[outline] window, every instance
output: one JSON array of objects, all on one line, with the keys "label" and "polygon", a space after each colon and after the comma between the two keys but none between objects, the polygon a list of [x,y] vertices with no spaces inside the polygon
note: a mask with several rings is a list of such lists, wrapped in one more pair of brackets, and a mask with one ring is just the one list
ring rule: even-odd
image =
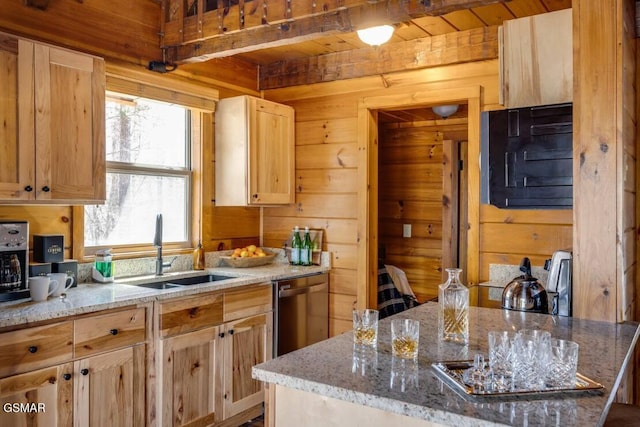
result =
[{"label": "window", "polygon": [[106,105],[106,123],[107,196],[105,205],[86,205],[84,215],[84,243],[86,255],[101,247],[149,247],[153,242],[156,214],[163,213],[163,242],[185,246],[190,244],[191,228],[190,200],[191,196],[191,113],[189,109],[178,105],[141,98],[124,96],[108,93]]}]

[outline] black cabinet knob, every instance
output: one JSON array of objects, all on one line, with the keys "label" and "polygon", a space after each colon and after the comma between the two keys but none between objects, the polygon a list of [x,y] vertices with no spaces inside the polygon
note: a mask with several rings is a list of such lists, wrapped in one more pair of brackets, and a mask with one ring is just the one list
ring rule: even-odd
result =
[{"label": "black cabinet knob", "polygon": [[38,351],[38,347],[36,346],[30,346],[28,349],[29,352],[32,353],[36,353]]},{"label": "black cabinet knob", "polygon": [[71,379],[71,374],[67,373],[63,374],[63,379],[68,381],[69,380]]},{"label": "black cabinet knob", "polygon": [[231,335],[235,334],[234,333],[234,330],[232,329],[227,332]]},{"label": "black cabinet knob", "polygon": [[88,375],[89,371],[87,368],[85,368],[81,370],[80,373],[84,376]]},{"label": "black cabinet knob", "polygon": [[33,191],[33,187],[29,185],[28,185],[23,189],[27,192],[31,192]]},{"label": "black cabinet knob", "polygon": [[42,187],[42,191],[45,192],[49,192],[50,190],[51,189],[47,186],[43,186],[45,187]]},{"label": "black cabinet knob", "polygon": [[258,198],[258,194],[257,193],[252,195],[253,199],[257,199]]},{"label": "black cabinet knob", "polygon": [[114,329],[116,328],[112,329],[109,331],[111,335],[115,335],[114,336],[118,334],[118,329]]},{"label": "black cabinet knob", "polygon": [[224,334],[226,333],[222,332],[220,334],[219,332],[219,337],[222,338],[226,335]]}]

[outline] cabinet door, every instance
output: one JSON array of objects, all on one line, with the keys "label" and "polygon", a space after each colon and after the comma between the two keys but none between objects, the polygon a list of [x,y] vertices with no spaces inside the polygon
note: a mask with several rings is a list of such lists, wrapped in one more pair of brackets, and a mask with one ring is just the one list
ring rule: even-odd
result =
[{"label": "cabinet door", "polygon": [[145,426],[145,389],[144,344],[134,346],[79,360],[74,363],[75,391],[75,408],[74,427],[88,426],[96,427]]},{"label": "cabinet door", "polygon": [[0,379],[0,425],[16,427],[38,426],[45,427],[68,427],[72,426],[73,408],[71,403],[73,395],[72,364],[69,363]]},{"label": "cabinet door", "polygon": [[502,72],[504,107],[512,108],[572,102],[573,96],[572,9],[566,9],[549,13],[505,21],[503,27]]},{"label": "cabinet door", "polygon": [[221,364],[222,352],[220,348],[220,327],[216,326],[165,339],[159,347],[159,366],[160,370],[158,374],[162,403],[161,426],[211,425],[222,417],[219,408],[221,404],[220,391],[222,387],[222,375]]},{"label": "cabinet door", "polygon": [[264,398],[264,384],[260,381],[254,380],[251,373],[252,367],[271,359],[272,351],[272,312],[258,315],[225,324],[224,347],[225,374],[224,389],[224,419],[228,418],[263,402]]},{"label": "cabinet door", "polygon": [[104,200],[106,193],[106,179],[104,138],[105,85],[104,60],[94,57],[45,45],[35,44],[35,63],[34,67],[35,91],[36,184],[35,191],[37,200],[76,200],[83,201]]},{"label": "cabinet door", "polygon": [[0,33],[0,89],[0,134],[0,199],[11,200],[28,200],[33,198],[35,194],[34,155],[34,135],[33,131],[34,121],[33,53],[34,47],[33,43]]},{"label": "cabinet door", "polygon": [[269,204],[286,204],[294,202],[294,179],[295,171],[294,148],[295,141],[294,128],[294,111],[291,107],[255,98],[249,98],[249,109],[250,113],[249,128],[249,186],[248,203],[260,205]]}]

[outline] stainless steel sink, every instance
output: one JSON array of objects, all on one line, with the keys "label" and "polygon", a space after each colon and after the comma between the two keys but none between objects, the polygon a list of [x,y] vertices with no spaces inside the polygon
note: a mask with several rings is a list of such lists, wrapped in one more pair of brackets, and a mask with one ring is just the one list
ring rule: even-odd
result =
[{"label": "stainless steel sink", "polygon": [[122,283],[128,285],[148,288],[160,290],[177,288],[187,286],[218,281],[232,279],[236,277],[230,276],[214,274],[208,274],[204,275],[180,278],[162,278],[158,277],[157,280],[145,283]]},{"label": "stainless steel sink", "polygon": [[209,274],[209,275],[189,277],[184,278],[172,279],[167,280],[166,283],[173,285],[177,285],[181,286],[199,284],[231,279],[236,278],[232,276],[219,275],[213,274]]},{"label": "stainless steel sink", "polygon": [[164,282],[151,282],[153,283],[149,283],[131,284],[131,285],[140,287],[144,287],[154,289],[161,290],[175,288],[181,287],[177,285]]}]

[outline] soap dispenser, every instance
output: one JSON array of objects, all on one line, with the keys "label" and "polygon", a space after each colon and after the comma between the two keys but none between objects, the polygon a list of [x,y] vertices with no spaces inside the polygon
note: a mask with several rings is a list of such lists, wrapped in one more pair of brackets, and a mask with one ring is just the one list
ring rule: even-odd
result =
[{"label": "soap dispenser", "polygon": [[193,253],[193,269],[196,270],[204,270],[205,266],[205,257],[204,250],[202,246],[201,242],[199,242]]},{"label": "soap dispenser", "polygon": [[96,281],[102,283],[106,283],[113,282],[114,280],[113,262],[112,259],[111,249],[104,249],[96,252],[94,265],[92,269],[92,278]]}]

